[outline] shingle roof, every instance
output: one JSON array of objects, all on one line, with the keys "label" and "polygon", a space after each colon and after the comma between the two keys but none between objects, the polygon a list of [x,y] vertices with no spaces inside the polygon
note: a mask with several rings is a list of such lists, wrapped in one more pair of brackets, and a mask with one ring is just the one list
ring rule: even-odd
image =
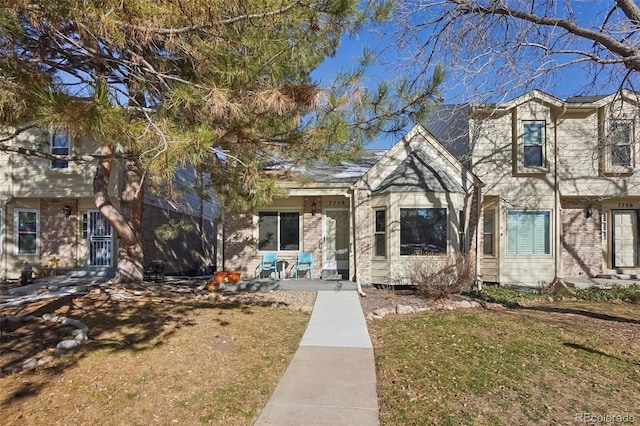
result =
[{"label": "shingle roof", "polygon": [[367,150],[365,149],[360,152],[358,157],[349,161],[330,162],[322,160],[317,160],[302,164],[296,165],[285,162],[271,164],[267,169],[271,170],[289,171],[302,180],[307,180],[320,183],[354,183],[366,173],[384,154],[387,150]]},{"label": "shingle roof", "polygon": [[466,156],[469,152],[469,106],[466,104],[445,104],[438,107],[428,114],[424,127],[443,145],[455,156],[460,160],[464,162]]}]

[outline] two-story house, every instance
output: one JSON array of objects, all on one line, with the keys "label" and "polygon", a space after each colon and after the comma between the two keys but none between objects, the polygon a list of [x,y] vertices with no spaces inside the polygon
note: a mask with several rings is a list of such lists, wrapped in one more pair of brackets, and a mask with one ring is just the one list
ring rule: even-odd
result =
[{"label": "two-story house", "polygon": [[[82,267],[94,270],[115,268],[117,260],[117,235],[96,207],[93,192],[94,164],[44,159],[0,152],[0,277],[17,278],[25,261],[37,270],[45,265],[51,266],[50,258],[59,258],[58,269],[66,271]],[[204,265],[213,264],[215,259],[216,205],[187,192],[175,202],[146,191],[143,218],[142,240],[146,259],[162,259],[167,262],[167,273],[199,270]],[[17,146],[38,148],[58,155],[83,154],[98,154],[101,148],[91,137],[72,137],[64,131],[46,131],[34,129],[20,134],[12,143]],[[162,239],[154,232],[162,225],[177,226],[189,221],[189,232],[176,234],[172,239]],[[122,173],[115,168],[110,181],[109,194],[114,206],[119,207],[119,195],[122,188]],[[186,169],[178,173],[175,184],[176,188],[193,184],[193,171]]]},{"label": "two-story house", "polygon": [[289,170],[288,178],[280,183],[290,191],[288,197],[245,214],[226,213],[222,237],[225,268],[240,269],[252,275],[265,252],[276,252],[281,260],[285,279],[293,274],[289,268],[300,251],[313,253],[316,277],[336,275],[365,284],[391,284],[401,282],[407,261],[433,262],[446,253],[467,252],[474,261],[479,281],[537,286],[562,278],[591,277],[620,273],[633,274],[640,265],[638,219],[640,208],[638,133],[638,104],[635,95],[627,92],[607,96],[577,97],[563,100],[535,90],[510,101],[496,104],[444,105],[433,112],[425,125],[417,125],[389,151],[365,151],[359,160],[333,165],[317,162],[300,168],[281,163],[278,170]]},{"label": "two-story house", "polygon": [[469,119],[468,137],[447,138],[444,134],[440,141],[452,149],[485,185],[483,189],[483,281],[535,285],[552,282],[557,278],[608,276],[618,273],[634,274],[639,265],[638,213],[640,209],[640,178],[636,172],[638,165],[638,95],[626,92],[605,96],[576,97],[562,100],[539,91],[533,91],[507,102],[489,105],[473,105],[456,111]]}]

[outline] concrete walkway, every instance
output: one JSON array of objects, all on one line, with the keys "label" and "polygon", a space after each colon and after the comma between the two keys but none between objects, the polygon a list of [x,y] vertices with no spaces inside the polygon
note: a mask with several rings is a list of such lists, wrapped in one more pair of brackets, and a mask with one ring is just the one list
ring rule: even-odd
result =
[{"label": "concrete walkway", "polygon": [[290,364],[255,425],[337,425],[370,426],[379,424],[375,368],[372,344],[369,337],[365,320],[356,291],[319,291],[310,320],[299,347]]}]

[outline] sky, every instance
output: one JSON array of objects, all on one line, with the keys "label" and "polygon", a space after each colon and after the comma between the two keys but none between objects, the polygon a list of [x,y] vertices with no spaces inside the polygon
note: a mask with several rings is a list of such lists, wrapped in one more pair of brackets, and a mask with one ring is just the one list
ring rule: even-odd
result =
[{"label": "sky", "polygon": [[[389,37],[384,37],[365,28],[361,33],[344,37],[335,57],[327,59],[312,75],[316,83],[323,85],[329,85],[334,75],[341,69],[354,67],[357,63],[356,57],[361,56],[363,45],[379,47],[391,41]],[[542,80],[535,87],[561,99],[578,94],[601,94],[613,92],[615,89],[611,87],[599,86],[598,93],[589,93],[579,92],[586,82],[586,74],[579,69],[572,68],[564,70]],[[577,18],[582,24],[596,25],[603,20],[602,16],[596,16],[607,12],[610,7],[609,3],[586,0],[573,2],[574,10],[578,13]],[[450,77],[443,86],[442,97],[444,103],[459,103],[469,100],[465,94],[468,88],[463,86],[457,81]],[[394,71],[391,65],[374,66],[368,74],[368,79],[364,82],[374,87],[379,80],[392,76]],[[397,141],[398,137],[383,137],[373,141],[366,147],[371,148],[389,148]],[[391,63],[398,62],[394,57],[402,58],[402,52],[389,51],[382,60]]]}]

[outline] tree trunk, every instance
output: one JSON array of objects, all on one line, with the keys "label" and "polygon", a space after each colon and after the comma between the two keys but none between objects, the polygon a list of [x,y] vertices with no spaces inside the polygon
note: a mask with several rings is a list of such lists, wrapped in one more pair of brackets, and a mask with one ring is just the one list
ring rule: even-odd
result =
[{"label": "tree trunk", "polygon": [[[108,189],[112,163],[108,160],[103,160],[98,164],[94,180],[94,196],[97,207],[116,232],[120,240],[118,252],[118,262],[114,282],[138,282],[143,280],[143,267],[144,255],[140,236],[143,205],[143,192],[141,188],[141,181],[142,175],[139,165],[133,160],[124,161],[124,180],[120,212],[113,206],[108,194]],[[103,153],[107,154],[108,149],[103,148]]]}]

